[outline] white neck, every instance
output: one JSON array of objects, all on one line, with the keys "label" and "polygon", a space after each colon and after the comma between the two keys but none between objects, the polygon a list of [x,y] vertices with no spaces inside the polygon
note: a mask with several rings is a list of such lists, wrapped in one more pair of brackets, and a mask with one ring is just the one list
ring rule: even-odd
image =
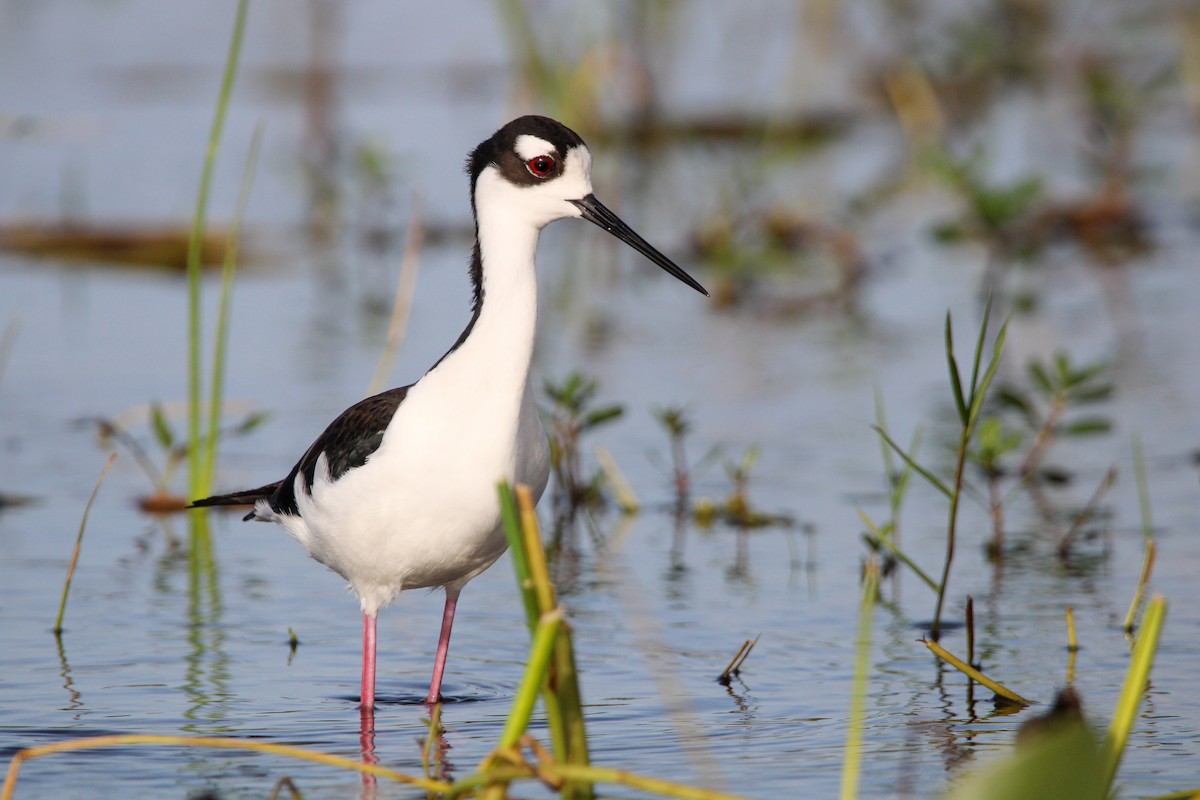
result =
[{"label": "white neck", "polygon": [[528,218],[520,199],[509,194],[522,191],[485,172],[476,187],[477,225],[482,265],[480,306],[465,340],[436,367],[434,372],[455,373],[455,381],[466,390],[482,392],[495,404],[520,403],[528,377],[536,331],[537,291],[534,259],[542,223]]},{"label": "white neck", "polygon": [[536,330],[537,306],[537,287],[534,261],[541,227],[531,225],[500,208],[481,211],[478,219],[479,241],[482,262],[481,295],[479,312],[470,335],[462,347],[490,353],[487,371],[495,371],[502,362],[508,374],[524,383],[531,361]]}]

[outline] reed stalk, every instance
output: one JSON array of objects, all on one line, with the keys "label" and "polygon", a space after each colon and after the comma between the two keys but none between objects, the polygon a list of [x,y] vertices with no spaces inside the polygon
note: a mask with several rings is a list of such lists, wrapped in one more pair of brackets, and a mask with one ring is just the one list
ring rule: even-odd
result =
[{"label": "reed stalk", "polygon": [[1151,540],[1153,536],[1153,525],[1148,482],[1145,464],[1144,454],[1140,438],[1135,436],[1132,443],[1132,454],[1135,478],[1137,485],[1143,535],[1145,540]]},{"label": "reed stalk", "polygon": [[380,356],[375,372],[368,387],[367,396],[373,396],[383,390],[396,358],[404,344],[413,301],[423,247],[425,228],[423,206],[419,195],[414,198],[412,216],[407,232],[398,281],[384,349]]},{"label": "reed stalk", "polygon": [[1141,606],[1153,567],[1156,555],[1156,542],[1152,539],[1147,539],[1144,544],[1144,554],[1142,566],[1139,577],[1132,600],[1124,621],[1123,628],[1127,634],[1132,634],[1135,628],[1137,613]]},{"label": "reed stalk", "polygon": [[499,490],[502,526],[508,540],[510,556],[526,615],[527,626],[532,634],[536,627],[540,615],[531,577],[521,521],[514,493],[505,485],[500,485]]},{"label": "reed stalk", "polygon": [[1127,634],[1132,634],[1135,626],[1137,613],[1141,606],[1156,556],[1156,545],[1153,535],[1153,525],[1148,483],[1142,446],[1139,437],[1134,437],[1132,445],[1132,454],[1135,478],[1138,490],[1140,512],[1144,543],[1144,551],[1143,564],[1133,598],[1125,618],[1123,627]]},{"label": "reed stalk", "polygon": [[1141,699],[1148,685],[1149,674],[1153,663],[1168,605],[1161,596],[1155,596],[1149,603],[1144,616],[1142,628],[1136,641],[1124,684],[1102,746],[1105,780],[1105,796],[1109,795],[1136,716]]},{"label": "reed stalk", "polygon": [[761,636],[761,633],[753,639],[746,639],[716,681],[723,685],[729,685],[731,681],[731,677],[739,673],[742,666],[748,658]]},{"label": "reed stalk", "polygon": [[543,614],[534,633],[532,646],[523,679],[515,698],[497,747],[503,749],[515,747],[527,730],[538,694],[548,678],[550,667],[563,617],[562,608],[556,608]]},{"label": "reed stalk", "polygon": [[[536,637],[539,621],[548,613],[561,612],[552,585],[532,497],[528,487],[518,486],[514,492],[502,485],[499,489],[503,522],[512,553],[512,558],[531,633]],[[561,763],[586,766],[589,762],[587,735],[569,625],[563,625],[554,640],[550,668],[541,687],[555,759]],[[590,800],[594,792],[590,783],[568,780],[562,790],[562,797],[572,800]]]},{"label": "reed stalk", "polygon": [[293,800],[303,800],[303,795],[289,776],[283,776],[277,782],[271,793],[268,797],[268,800],[276,800],[286,790]]},{"label": "reed stalk", "polygon": [[222,408],[230,310],[233,280],[236,270],[239,249],[241,228],[252,185],[264,128],[260,122],[254,130],[244,170],[234,215],[228,235],[222,272],[215,336],[210,395],[208,405],[209,416],[206,434],[203,439],[203,453],[201,462],[202,490],[207,494],[213,482]]},{"label": "reed stalk", "polygon": [[1027,706],[1033,703],[987,676],[979,670],[963,661],[949,652],[935,641],[923,639],[921,641],[941,660],[954,667],[971,679],[983,685],[999,696],[1015,704]]},{"label": "reed stalk", "polygon": [[208,139],[191,231],[187,259],[188,305],[188,393],[189,397],[188,432],[189,493],[193,500],[209,493],[210,486],[206,483],[202,469],[201,442],[201,295],[202,245],[206,229],[207,210],[217,155],[241,50],[249,0],[239,0],[234,26],[213,121]]},{"label": "reed stalk", "polygon": [[1106,473],[1100,484],[1080,513],[1076,517],[1071,526],[1060,539],[1058,547],[1058,555],[1061,560],[1069,557],[1074,538],[1094,513],[1103,497],[1115,483],[1117,476],[1117,469],[1113,466]]},{"label": "reed stalk", "polygon": [[117,453],[113,452],[109,456],[85,507],[82,516],[64,584],[61,600],[53,631],[56,636],[60,636],[63,631],[62,625],[74,572],[81,552],[82,541],[89,513],[104,480],[109,470],[117,457]]},{"label": "reed stalk", "polygon": [[877,541],[901,562],[914,572],[935,594],[939,591],[939,585],[923,570],[902,551],[897,546],[890,535],[884,535],[880,527],[875,524],[862,510],[858,508],[858,514],[871,535]]},{"label": "reed stalk", "polygon": [[840,800],[853,800],[857,797],[862,757],[862,746],[865,727],[866,703],[869,678],[873,613],[877,598],[880,571],[877,559],[873,556],[867,560],[863,584],[863,592],[860,606],[854,678],[852,686],[851,703],[845,752],[843,759]]},{"label": "reed stalk", "polygon": [[1077,637],[1073,607],[1067,605],[1065,614],[1066,618],[1068,646],[1068,658],[1065,681],[1068,686],[1073,685],[1075,681],[1077,656],[1079,648]]},{"label": "reed stalk", "polygon": [[60,753],[109,748],[152,745],[244,750],[287,757],[336,767],[376,776],[399,783],[416,786],[434,792],[444,792],[451,788],[449,784],[403,773],[383,767],[296,746],[224,737],[137,734],[121,734],[72,739],[19,750],[12,756],[0,796],[0,800],[11,800],[23,762]]},{"label": "reed stalk", "polygon": [[974,608],[973,597],[968,594],[966,605],[966,629],[967,651],[967,663],[973,666],[977,664],[975,657],[975,639]]}]

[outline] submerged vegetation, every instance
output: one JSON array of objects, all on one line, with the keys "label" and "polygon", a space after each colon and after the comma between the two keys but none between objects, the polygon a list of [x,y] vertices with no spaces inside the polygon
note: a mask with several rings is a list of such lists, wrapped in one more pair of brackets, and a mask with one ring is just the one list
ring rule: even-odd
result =
[{"label": "submerged vegetation", "polygon": [[554,479],[551,501],[557,516],[571,518],[581,508],[600,506],[606,501],[602,491],[603,471],[599,469],[589,472],[584,471],[581,441],[583,436],[620,418],[625,411],[621,404],[595,405],[594,400],[599,388],[597,382],[586,378],[578,373],[572,373],[559,384],[547,381],[544,385],[544,393],[550,404],[545,414],[548,420],[547,428],[551,444],[551,466]]}]

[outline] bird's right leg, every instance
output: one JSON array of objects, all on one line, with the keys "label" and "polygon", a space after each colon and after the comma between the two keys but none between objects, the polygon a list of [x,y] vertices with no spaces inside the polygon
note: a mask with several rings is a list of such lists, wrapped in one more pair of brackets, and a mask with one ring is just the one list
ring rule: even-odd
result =
[{"label": "bird's right leg", "polygon": [[370,709],[374,707],[375,699],[376,653],[376,625],[377,615],[364,612],[363,617],[363,648],[362,669],[361,708]]}]

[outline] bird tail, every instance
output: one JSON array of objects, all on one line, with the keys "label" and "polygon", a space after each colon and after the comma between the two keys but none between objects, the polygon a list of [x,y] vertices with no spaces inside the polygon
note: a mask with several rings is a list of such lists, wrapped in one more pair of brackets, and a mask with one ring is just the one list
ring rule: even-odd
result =
[{"label": "bird tail", "polygon": [[[203,498],[190,503],[189,508],[204,507],[227,506],[248,505],[255,504],[258,500],[270,498],[282,483],[278,481],[257,488]],[[255,515],[252,511],[245,519],[250,519]]]}]

